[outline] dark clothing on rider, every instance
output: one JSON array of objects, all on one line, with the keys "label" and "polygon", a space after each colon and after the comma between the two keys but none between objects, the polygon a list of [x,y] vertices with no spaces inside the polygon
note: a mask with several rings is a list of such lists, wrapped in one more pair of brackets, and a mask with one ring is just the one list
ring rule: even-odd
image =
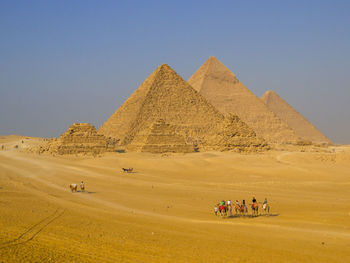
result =
[{"label": "dark clothing on rider", "polygon": [[252,201],[254,203],[256,203],[256,199],[254,197]]}]

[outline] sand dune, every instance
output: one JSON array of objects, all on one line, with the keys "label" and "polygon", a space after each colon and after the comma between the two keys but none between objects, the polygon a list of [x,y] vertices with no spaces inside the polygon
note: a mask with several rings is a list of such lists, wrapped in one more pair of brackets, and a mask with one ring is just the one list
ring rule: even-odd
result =
[{"label": "sand dune", "polygon": [[[108,153],[96,158],[89,156],[74,156],[56,157],[48,155],[37,155],[23,152],[10,146],[21,143],[22,137],[0,137],[0,144],[6,145],[7,150],[0,151],[0,260],[7,262],[32,261],[75,262],[275,262],[346,262],[350,260],[348,249],[350,242],[350,148],[345,146],[300,152],[273,151],[257,154],[246,155],[216,152],[164,155],[156,155],[144,153]],[[246,199],[249,203],[253,194],[261,202],[266,196],[271,204],[272,216],[220,218],[213,215],[213,205],[221,199]],[[69,183],[79,183],[82,179],[86,184],[86,192],[70,193]],[[26,145],[38,143],[38,139],[31,138],[24,141],[23,150]],[[128,174],[121,171],[121,167],[133,167],[136,172]]]}]

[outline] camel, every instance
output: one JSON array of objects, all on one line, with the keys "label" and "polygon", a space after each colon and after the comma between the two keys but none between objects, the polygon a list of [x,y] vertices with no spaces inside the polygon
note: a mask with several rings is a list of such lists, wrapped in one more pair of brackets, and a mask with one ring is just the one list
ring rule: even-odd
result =
[{"label": "camel", "polygon": [[232,216],[232,205],[230,204],[231,205],[227,205],[227,209],[229,213],[229,216]]},{"label": "camel", "polygon": [[247,207],[243,204],[239,207],[240,216],[241,215],[245,215],[248,211]]},{"label": "camel", "polygon": [[247,211],[247,207],[246,209],[245,205],[241,204],[243,205],[236,204],[235,207],[235,212],[237,216],[239,212],[240,215],[244,215]]},{"label": "camel", "polygon": [[240,205],[236,204],[235,206],[235,210],[236,216],[240,211]]},{"label": "camel", "polygon": [[131,173],[133,170],[133,168],[122,168],[123,171],[129,173]]},{"label": "camel", "polygon": [[73,193],[74,191],[77,192],[77,184],[70,184],[70,188]]},{"label": "camel", "polygon": [[257,202],[256,202],[251,205],[252,211],[252,216],[258,216],[258,209],[259,207]]},{"label": "camel", "polygon": [[220,213],[221,217],[228,215],[227,214],[227,207],[225,205],[221,205],[219,208]]},{"label": "camel", "polygon": [[266,203],[262,205],[262,210],[263,210],[265,214],[269,214],[270,212],[270,205],[267,203]]}]

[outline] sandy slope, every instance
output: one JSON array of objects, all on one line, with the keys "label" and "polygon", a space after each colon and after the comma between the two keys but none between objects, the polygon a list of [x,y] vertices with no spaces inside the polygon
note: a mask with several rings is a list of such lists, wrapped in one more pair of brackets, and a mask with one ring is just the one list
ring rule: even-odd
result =
[{"label": "sandy slope", "polygon": [[[100,158],[86,157],[64,157],[42,156],[20,152],[20,149],[14,149],[10,146],[19,142],[20,137],[0,137],[0,144],[7,144],[8,150],[0,152],[0,262],[24,261],[83,262],[350,262],[350,147],[337,147],[334,153],[280,152],[251,155],[215,152],[165,156],[142,154],[107,154]],[[273,216],[267,216],[223,219],[215,217],[212,212],[214,203],[222,199],[250,199],[254,194],[261,202],[265,196],[271,203]],[[68,186],[71,182],[79,183],[82,179],[86,182],[87,192],[71,193]],[[123,174],[120,167],[134,167],[135,173]]]}]

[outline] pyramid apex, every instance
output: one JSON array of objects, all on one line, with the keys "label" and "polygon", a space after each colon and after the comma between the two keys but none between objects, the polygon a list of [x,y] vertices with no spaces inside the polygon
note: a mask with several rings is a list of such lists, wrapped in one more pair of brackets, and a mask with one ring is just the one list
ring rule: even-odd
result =
[{"label": "pyramid apex", "polygon": [[170,66],[168,64],[164,63],[165,64],[161,64],[159,67],[160,69],[163,68],[170,68]]},{"label": "pyramid apex", "polygon": [[237,81],[235,74],[228,69],[225,65],[214,56],[210,56],[201,66],[189,79],[188,81],[190,85],[198,91],[200,90],[200,87],[205,79],[209,78],[213,78],[215,79],[219,78],[222,80],[233,81]]},{"label": "pyramid apex", "polygon": [[232,74],[234,76],[235,76],[221,61],[214,56],[210,56],[207,60],[203,65],[206,65],[207,69],[207,72],[215,73],[220,72],[224,72]]},{"label": "pyramid apex", "polygon": [[268,98],[272,96],[273,97],[279,97],[279,96],[275,91],[271,90],[269,90],[265,91],[265,92],[261,98],[262,100],[266,100]]},{"label": "pyramid apex", "polygon": [[160,72],[162,71],[165,72],[163,71],[168,72],[175,72],[169,65],[164,63],[165,64],[161,64],[155,71],[156,72]]},{"label": "pyramid apex", "polygon": [[218,59],[214,56],[210,56],[207,60],[207,62],[212,63],[218,63],[223,65],[223,63]]},{"label": "pyramid apex", "polygon": [[266,92],[265,90],[264,96],[267,95],[274,94],[278,94],[274,91],[272,90],[267,90]]},{"label": "pyramid apex", "polygon": [[210,60],[218,60],[215,56],[211,56],[207,59]]}]

